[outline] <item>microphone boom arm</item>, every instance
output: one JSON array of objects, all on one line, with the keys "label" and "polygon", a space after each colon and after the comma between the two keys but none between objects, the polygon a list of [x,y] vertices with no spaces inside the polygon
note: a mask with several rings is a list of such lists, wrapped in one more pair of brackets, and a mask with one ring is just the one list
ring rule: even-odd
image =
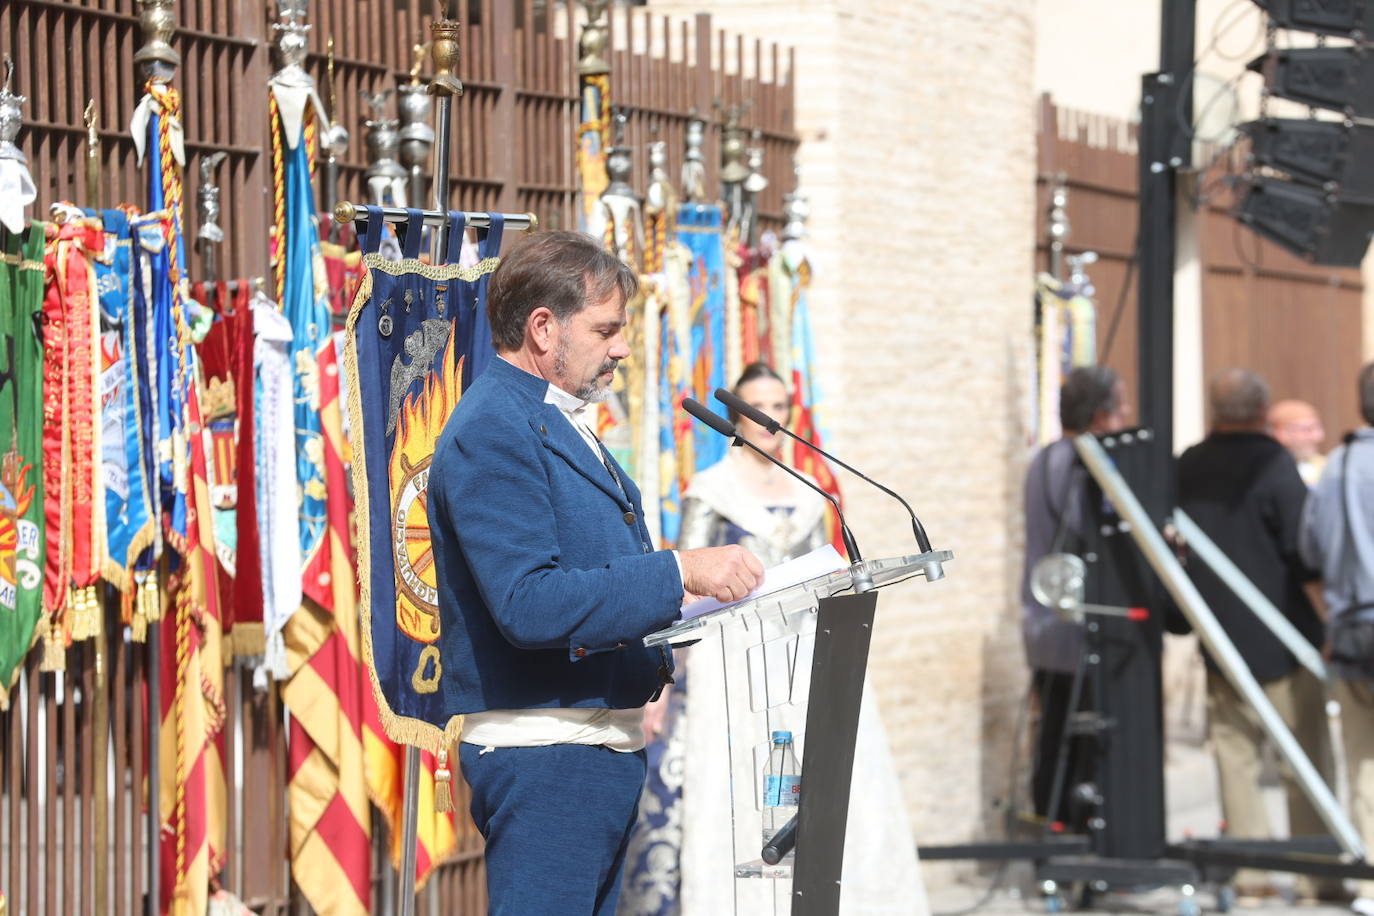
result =
[{"label": "microphone boom arm", "polygon": [[[833,495],[817,489],[820,494],[828,500],[835,509],[839,520],[842,538],[851,563],[857,563],[863,559],[851,532],[840,512],[838,502]],[[772,457],[760,448],[742,437],[736,431],[733,435],[732,445],[737,447],[742,445],[754,451],[779,467],[807,486],[813,487],[803,474]]]},{"label": "microphone boom arm", "polygon": [[919,550],[923,553],[932,552],[932,546],[925,529],[907,501],[893,490],[873,480],[852,466],[816,445],[809,442],[766,414],[745,402],[732,392],[719,387],[715,392],[715,398],[737,413],[746,417],[773,433],[781,432],[802,445],[815,451],[826,459],[864,480],[897,500],[907,510],[912,522],[913,531]]},{"label": "microphone boom arm", "polygon": [[837,499],[801,474],[740,436],[734,425],[693,398],[685,398],[682,403],[683,409],[693,417],[720,434],[732,440],[732,444],[737,447],[742,445],[751,448],[767,461],[781,468],[809,488],[818,493],[833,506],[840,524],[842,538],[852,566],[861,562],[862,558],[855,540],[844,518]]}]

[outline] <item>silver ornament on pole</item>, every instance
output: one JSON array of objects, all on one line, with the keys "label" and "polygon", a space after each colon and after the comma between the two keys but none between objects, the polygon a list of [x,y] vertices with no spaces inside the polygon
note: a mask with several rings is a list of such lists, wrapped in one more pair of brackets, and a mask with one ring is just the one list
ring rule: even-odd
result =
[{"label": "silver ornament on pole", "polygon": [[200,183],[197,189],[197,201],[200,226],[197,235],[197,242],[200,246],[205,280],[212,283],[218,280],[216,257],[217,247],[224,239],[223,229],[218,222],[221,211],[219,186],[214,183],[214,171],[227,155],[224,150],[202,157],[200,164]]},{"label": "silver ornament on pole", "polygon": [[695,116],[693,111],[693,117],[687,122],[684,140],[684,159],[682,171],[682,195],[685,203],[703,203],[707,202],[705,161],[703,148],[705,133],[705,121]]},{"label": "silver ornament on pole", "polygon": [[409,177],[409,197],[416,202],[424,200],[426,183],[423,169],[435,140],[435,131],[430,125],[432,101],[425,85],[420,82],[419,74],[428,49],[428,44],[415,44],[413,48],[414,58],[410,82],[398,87],[397,108],[399,119],[399,160]]},{"label": "silver ornament on pole", "polygon": [[801,167],[794,162],[793,172],[796,179],[794,190],[783,196],[783,209],[785,220],[782,235],[784,242],[799,242],[808,236],[806,224],[811,214],[811,210],[808,197],[801,192]]},{"label": "silver ornament on pole", "polygon": [[369,163],[364,175],[374,204],[390,204],[403,207],[407,205],[406,181],[408,173],[398,160],[401,142],[398,119],[385,117],[386,102],[396,90],[387,89],[378,93],[370,93],[360,89],[360,96],[373,115],[365,121],[364,143]]}]

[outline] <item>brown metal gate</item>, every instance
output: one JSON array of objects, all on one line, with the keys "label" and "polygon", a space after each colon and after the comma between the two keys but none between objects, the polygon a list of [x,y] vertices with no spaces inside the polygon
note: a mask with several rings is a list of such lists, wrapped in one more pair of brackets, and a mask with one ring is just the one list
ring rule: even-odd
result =
[{"label": "brown metal gate", "polygon": [[[0,882],[11,914],[139,914],[147,887],[148,845],[142,817],[147,766],[146,651],[119,632],[106,638],[110,735],[97,737],[91,723],[96,680],[91,643],[69,650],[66,673],[41,675],[32,657],[0,722]],[[454,111],[451,207],[536,212],[547,227],[575,225],[576,187],[573,146],[578,104],[575,37],[582,15],[544,0],[466,0],[460,76],[466,88]],[[93,206],[85,176],[83,109],[90,98],[98,108],[105,205],[145,200],[144,177],[136,165],[127,126],[143,90],[132,57],[142,42],[136,0],[3,0],[0,4],[0,48],[16,58],[15,92],[28,96],[19,141],[39,190],[34,217],[58,200]],[[764,228],[782,226],[782,196],[794,187],[793,52],[722,33],[706,15],[675,22],[632,8],[612,12],[612,102],[626,109],[626,142],[635,149],[634,185],[642,193],[647,183],[649,139],[668,141],[670,175],[680,175],[685,124],[694,114],[707,120],[708,187],[715,188],[721,121],[717,104],[751,103],[742,123],[766,151],[760,210]],[[201,158],[219,150],[229,154],[218,170],[226,241],[218,256],[221,276],[237,278],[266,275],[270,188],[266,83],[273,66],[268,46],[274,4],[239,0],[178,0],[176,46],[183,58],[173,84],[182,94],[187,154],[187,239],[199,229],[193,203]],[[305,912],[290,883],[287,858],[285,727],[277,691],[256,692],[247,674],[232,668],[226,676],[230,833],[224,884],[260,913]],[[335,40],[337,118],[354,137],[341,163],[340,198],[363,197],[362,90],[374,93],[408,80],[414,42],[427,40],[430,3],[419,0],[320,0],[311,6],[311,71],[328,103],[324,56],[327,39]],[[476,914],[485,909],[480,837],[460,815],[460,850],[438,871],[421,898],[419,913]],[[110,756],[109,859],[97,870],[92,760],[100,752]],[[374,828],[374,910],[390,911],[395,875],[383,858],[384,831]],[[191,279],[200,279],[199,252],[189,251]]]},{"label": "brown metal gate", "polygon": [[[1215,171],[1203,179],[1209,198],[1197,215],[1202,284],[1204,378],[1231,365],[1256,369],[1269,381],[1275,398],[1296,397],[1313,403],[1326,423],[1328,450],[1345,430],[1358,425],[1355,377],[1361,362],[1361,311],[1364,292],[1359,270],[1312,266],[1250,232],[1229,215],[1231,200],[1220,188]],[[1068,252],[1097,251],[1101,259],[1088,270],[1097,289],[1099,354],[1114,322],[1118,328],[1104,361],[1121,373],[1135,398],[1137,371],[1136,292],[1133,269],[1138,205],[1135,125],[1112,118],[1059,108],[1046,96],[1040,101],[1038,147],[1037,270],[1046,269],[1049,242],[1045,217],[1055,173],[1065,174],[1071,230]]]}]

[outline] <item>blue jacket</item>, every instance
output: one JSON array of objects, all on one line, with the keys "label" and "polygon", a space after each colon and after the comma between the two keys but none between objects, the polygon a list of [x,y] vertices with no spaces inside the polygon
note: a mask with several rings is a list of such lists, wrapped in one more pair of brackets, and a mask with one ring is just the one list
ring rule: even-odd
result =
[{"label": "blue jacket", "polygon": [[683,585],[672,552],[652,550],[638,489],[617,465],[626,494],[556,406],[544,403],[548,382],[496,358],[462,397],[437,442],[428,483],[429,515],[437,573],[445,704],[450,715],[495,709],[570,707],[634,708],[643,705],[660,685],[659,666],[672,664],[670,651],[642,647],[641,637],[673,622],[680,614]]}]

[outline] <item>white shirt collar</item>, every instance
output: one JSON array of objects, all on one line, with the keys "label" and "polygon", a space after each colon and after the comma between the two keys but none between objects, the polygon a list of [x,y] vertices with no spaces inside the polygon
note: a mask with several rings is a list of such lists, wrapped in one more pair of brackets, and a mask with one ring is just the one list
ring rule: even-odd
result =
[{"label": "white shirt collar", "polygon": [[581,417],[592,402],[581,399],[549,382],[544,401],[557,407],[565,413]]},{"label": "white shirt collar", "polygon": [[[549,381],[544,399],[544,403],[553,404],[566,414],[574,415],[580,418],[592,402],[581,399],[572,394],[565,391]],[[497,358],[514,365],[511,361],[497,353]]]}]

